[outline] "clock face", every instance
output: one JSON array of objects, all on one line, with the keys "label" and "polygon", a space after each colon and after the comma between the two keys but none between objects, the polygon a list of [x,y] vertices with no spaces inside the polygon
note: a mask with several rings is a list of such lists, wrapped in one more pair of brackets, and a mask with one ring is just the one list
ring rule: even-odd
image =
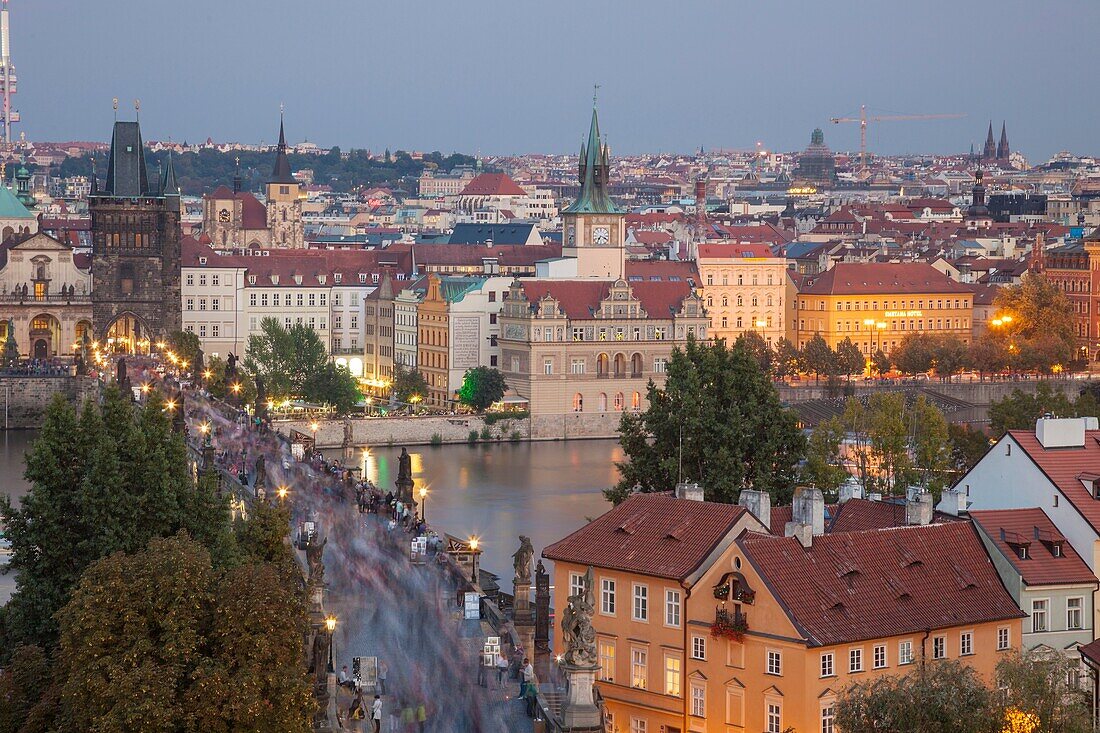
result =
[{"label": "clock face", "polygon": [[220,222],[224,223],[228,223],[230,220],[230,213],[228,209],[222,209],[219,211],[218,218]]},{"label": "clock face", "polygon": [[610,233],[607,227],[599,226],[593,228],[592,235],[594,244],[601,245],[608,244],[610,239]]}]

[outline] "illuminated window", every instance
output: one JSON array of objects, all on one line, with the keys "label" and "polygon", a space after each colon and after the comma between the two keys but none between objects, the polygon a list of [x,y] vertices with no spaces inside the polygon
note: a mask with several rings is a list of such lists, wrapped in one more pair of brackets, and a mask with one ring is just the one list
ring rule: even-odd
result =
[{"label": "illuminated window", "polygon": [[638,689],[647,689],[647,665],[648,651],[636,648],[631,650],[631,686]]}]

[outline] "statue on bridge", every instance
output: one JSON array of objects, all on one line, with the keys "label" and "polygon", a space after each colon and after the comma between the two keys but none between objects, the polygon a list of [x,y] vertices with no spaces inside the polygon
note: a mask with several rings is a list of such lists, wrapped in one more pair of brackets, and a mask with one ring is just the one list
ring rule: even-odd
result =
[{"label": "statue on bridge", "polygon": [[7,337],[4,343],[2,359],[4,368],[9,369],[18,364],[20,356],[18,345],[15,338],[14,319],[10,317],[7,321]]},{"label": "statue on bridge", "polygon": [[266,483],[267,477],[265,456],[261,453],[255,462],[253,486],[256,498],[261,501],[266,499]]},{"label": "statue on bridge", "polygon": [[412,491],[414,486],[414,482],[412,473],[411,456],[407,453],[407,448],[403,447],[399,457],[398,470],[398,475],[395,483],[397,490],[397,497],[402,503],[411,505],[413,501]]},{"label": "statue on bridge", "polygon": [[563,612],[561,624],[565,663],[576,667],[592,667],[598,663],[596,644],[596,634],[591,622],[594,611],[594,570],[590,567],[583,578],[581,592],[568,598],[568,604]]},{"label": "statue on bridge", "polygon": [[116,385],[127,399],[133,400],[133,389],[128,374],[125,357],[120,357],[116,364]]},{"label": "statue on bridge", "polygon": [[515,575],[514,581],[518,585],[523,584],[530,585],[531,579],[531,565],[534,554],[534,549],[529,537],[521,535],[519,535],[520,546],[513,555]]},{"label": "statue on bridge", "polygon": [[308,584],[314,587],[319,587],[323,585],[324,572],[323,555],[324,549],[327,542],[327,537],[323,540],[319,542],[315,533],[310,538],[305,548],[308,570]]},{"label": "statue on bridge", "polygon": [[267,402],[266,386],[262,375],[257,375],[255,381],[256,388],[255,409],[255,415],[257,420],[261,422],[267,418],[268,407]]},{"label": "statue on bridge", "polygon": [[231,351],[227,356],[225,364],[225,378],[228,383],[231,379],[237,377],[237,367],[238,359]]}]

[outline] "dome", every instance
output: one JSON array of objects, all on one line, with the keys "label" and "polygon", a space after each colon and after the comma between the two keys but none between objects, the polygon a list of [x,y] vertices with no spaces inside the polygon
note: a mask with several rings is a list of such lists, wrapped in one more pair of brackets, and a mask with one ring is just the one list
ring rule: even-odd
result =
[{"label": "dome", "polygon": [[824,142],[824,136],[821,129],[817,128],[812,132],[810,144],[799,157],[799,162],[795,172],[796,179],[820,183],[832,183],[836,178],[834,154]]}]

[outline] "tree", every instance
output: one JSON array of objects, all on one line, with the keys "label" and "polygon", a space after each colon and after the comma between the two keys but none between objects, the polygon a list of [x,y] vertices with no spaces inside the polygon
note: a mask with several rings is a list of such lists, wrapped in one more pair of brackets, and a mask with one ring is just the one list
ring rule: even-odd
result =
[{"label": "tree", "polygon": [[201,342],[198,336],[192,332],[180,330],[171,333],[167,340],[168,348],[180,359],[187,362],[189,368],[196,368],[198,364],[198,359],[201,348]]},{"label": "tree", "polygon": [[727,347],[723,340],[701,344],[690,337],[684,349],[674,348],[668,362],[664,387],[659,387],[651,381],[647,389],[649,407],[642,413],[624,413],[620,423],[620,440],[627,460],[617,464],[622,478],[616,486],[605,493],[610,500],[621,503],[635,489],[646,492],[670,490],[681,478],[702,484],[708,500],[729,503],[735,502],[742,488],[749,487],[770,493],[777,504],[789,501],[807,443],[792,412],[783,407],[771,379],[743,346]]},{"label": "tree", "polygon": [[766,373],[771,373],[773,368],[774,355],[770,345],[758,332],[751,330],[739,335],[735,341],[735,345],[739,344],[749,352],[757,361],[761,369]]},{"label": "tree", "polygon": [[1012,394],[991,403],[989,408],[990,424],[994,437],[999,439],[1007,430],[1033,430],[1037,420],[1047,414],[1063,417],[1074,416],[1075,411],[1072,403],[1062,390],[1056,390],[1048,383],[1042,382],[1037,385],[1035,393],[1024,392],[1017,388],[1013,390]]},{"label": "tree", "polygon": [[400,402],[413,403],[423,400],[428,393],[428,386],[422,374],[417,370],[399,366],[395,366],[394,376],[392,383],[392,391],[394,398]]},{"label": "tree", "polygon": [[836,492],[850,475],[840,459],[840,448],[845,435],[844,425],[838,416],[818,423],[812,432],[808,442],[806,461],[802,468],[802,480],[828,493]]},{"label": "tree", "polygon": [[1089,685],[1071,685],[1068,680],[1080,677],[1080,661],[1059,652],[1042,653],[1034,651],[1011,655],[997,664],[997,679],[1005,689],[1007,709],[1020,713],[1036,725],[1032,730],[1047,733],[1085,733],[1093,730],[1091,718]]},{"label": "tree", "polygon": [[859,348],[853,343],[849,337],[846,337],[838,346],[836,350],[836,360],[839,373],[845,375],[850,380],[852,374],[862,373],[866,367],[865,359]]},{"label": "tree", "polygon": [[980,381],[984,381],[985,375],[995,373],[1005,369],[1009,361],[1009,355],[1006,345],[1002,339],[990,333],[986,333],[972,343],[967,351],[966,362],[971,368],[979,372]]},{"label": "tree", "polygon": [[302,387],[302,394],[308,401],[329,404],[335,407],[338,414],[345,414],[353,409],[362,398],[355,379],[346,367],[340,366],[331,361],[326,361],[322,367],[308,376]]},{"label": "tree", "polygon": [[947,428],[950,440],[952,461],[954,469],[961,475],[967,472],[977,464],[989,449],[990,444],[988,435],[981,429],[972,428],[965,424],[950,423]]},{"label": "tree", "polygon": [[891,364],[890,359],[881,348],[876,351],[872,357],[872,367],[881,379],[890,370]]},{"label": "tree", "polygon": [[807,342],[802,350],[802,361],[803,367],[815,375],[815,382],[823,375],[831,375],[837,373],[837,364],[836,355],[819,332],[815,333],[813,337]]},{"label": "tree", "polygon": [[948,423],[942,412],[924,397],[920,395],[909,410],[909,422],[912,427],[910,440],[912,457],[915,471],[921,486],[932,493],[937,501],[943,489],[950,484],[953,464]]},{"label": "tree", "polygon": [[480,412],[485,410],[494,403],[500,401],[503,397],[506,387],[504,376],[499,370],[493,367],[479,366],[466,371],[458,395],[460,402],[476,411]]},{"label": "tree", "polygon": [[940,335],[931,339],[931,348],[932,368],[937,377],[944,381],[950,381],[952,376],[960,371],[966,362],[968,350],[966,344],[956,335]]},{"label": "tree", "polygon": [[908,333],[892,351],[891,358],[894,365],[902,374],[914,375],[927,372],[933,367],[933,354],[929,339],[924,334]]},{"label": "tree", "polygon": [[41,647],[30,645],[18,645],[12,654],[10,664],[0,670],[0,731],[44,731],[49,727],[42,722],[52,722],[52,695],[45,694],[52,686],[49,659]]},{"label": "tree", "polygon": [[98,561],[88,569],[69,603],[58,614],[61,630],[56,676],[60,684],[61,716],[66,730],[252,730],[309,731],[312,703],[308,681],[301,666],[301,646],[307,618],[304,596],[268,564],[247,563],[222,572],[216,571],[206,550],[183,532],[177,536],[152,540],[146,550],[129,556],[120,552]]},{"label": "tree", "polygon": [[800,371],[801,367],[801,354],[797,346],[785,338],[780,338],[777,342],[775,352],[775,372],[777,377],[784,378],[797,375]]},{"label": "tree", "polygon": [[997,335],[1005,340],[1017,368],[1048,373],[1057,365],[1067,366],[1077,358],[1077,351],[1075,335],[1076,319],[1072,304],[1066,294],[1043,275],[1028,274],[1019,285],[1001,288],[993,302],[1002,324],[995,327]]},{"label": "tree", "polygon": [[905,488],[914,477],[914,468],[910,454],[911,438],[908,426],[910,418],[906,409],[905,396],[901,393],[880,393],[864,399],[848,398],[841,421],[850,439],[849,454],[854,462],[857,476],[865,490],[893,494],[898,487]]},{"label": "tree", "polygon": [[836,705],[836,727],[846,733],[879,733],[884,730],[893,733],[996,733],[1001,730],[1003,713],[994,693],[983,682],[975,670],[954,660],[946,660],[927,664],[923,663],[907,674],[878,677],[874,680],[852,684],[842,690]]}]

